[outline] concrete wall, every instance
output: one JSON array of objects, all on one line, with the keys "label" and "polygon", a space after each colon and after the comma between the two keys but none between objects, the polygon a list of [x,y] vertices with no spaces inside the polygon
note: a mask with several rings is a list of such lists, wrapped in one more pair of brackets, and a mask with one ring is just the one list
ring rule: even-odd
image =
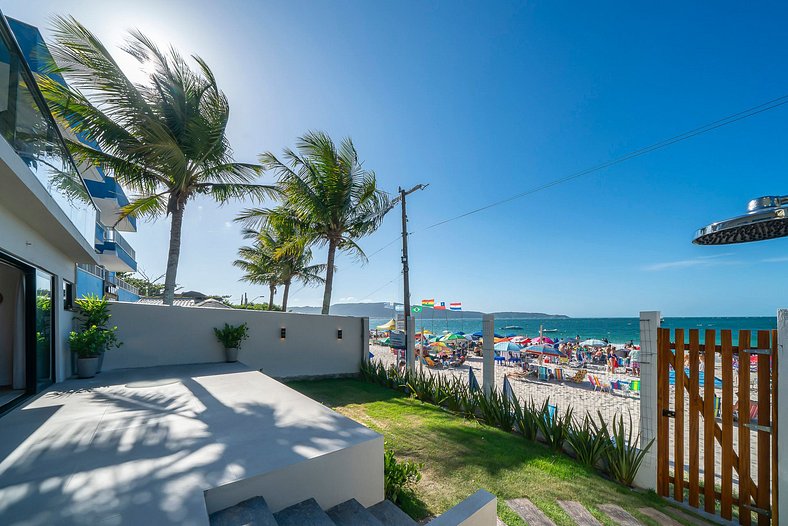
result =
[{"label": "concrete wall", "polygon": [[[226,309],[182,307],[113,302],[111,306],[112,323],[118,326],[118,335],[124,346],[106,353],[103,366],[104,370],[123,368],[196,363],[224,362],[224,349],[213,334],[213,328],[228,323],[232,325],[247,323],[250,329],[250,338],[240,347],[239,360],[250,367],[277,378],[342,375],[358,373],[365,349],[362,318]],[[286,338],[280,339],[280,328],[286,328]],[[343,330],[343,339],[337,339],[337,329]]]},{"label": "concrete wall", "polygon": [[497,500],[496,496],[484,490],[481,489],[428,523],[428,526],[496,526],[497,522]]}]

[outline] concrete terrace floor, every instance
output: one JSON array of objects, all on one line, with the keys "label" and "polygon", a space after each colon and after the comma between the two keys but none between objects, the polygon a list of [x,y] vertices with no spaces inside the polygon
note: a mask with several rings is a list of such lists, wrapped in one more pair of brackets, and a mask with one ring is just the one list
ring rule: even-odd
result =
[{"label": "concrete terrace floor", "polygon": [[110,371],[88,380],[69,380],[55,385],[0,419],[0,523],[5,525],[162,524],[203,525],[208,523],[204,491],[378,438],[378,434],[298,393],[263,374],[239,364],[218,363]]}]

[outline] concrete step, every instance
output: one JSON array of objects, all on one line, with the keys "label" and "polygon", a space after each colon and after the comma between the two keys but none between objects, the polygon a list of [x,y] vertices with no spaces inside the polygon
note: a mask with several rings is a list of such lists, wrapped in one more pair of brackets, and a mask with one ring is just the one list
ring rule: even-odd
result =
[{"label": "concrete step", "polygon": [[505,501],[529,526],[556,526],[551,519],[550,519],[529,500],[525,498],[513,499]]},{"label": "concrete step", "polygon": [[574,501],[565,501],[557,500],[558,504],[571,519],[579,526],[601,526],[601,524],[580,502]]},{"label": "concrete step", "polygon": [[379,520],[368,510],[355,499],[350,499],[326,511],[327,514],[337,526],[383,526],[383,523]]},{"label": "concrete step", "polygon": [[266,502],[263,497],[258,496],[244,501],[236,505],[214,513],[209,516],[209,522],[211,526],[277,526],[277,523]]},{"label": "concrete step", "polygon": [[368,509],[384,526],[417,526],[417,523],[402,510],[389,500],[385,500],[368,508]]},{"label": "concrete step", "polygon": [[274,514],[278,526],[336,526],[332,520],[320,506],[313,497],[284,509]]},{"label": "concrete step", "polygon": [[603,504],[598,506],[600,510],[610,517],[611,520],[616,524],[620,526],[644,526],[638,520],[618,505],[612,504]]}]

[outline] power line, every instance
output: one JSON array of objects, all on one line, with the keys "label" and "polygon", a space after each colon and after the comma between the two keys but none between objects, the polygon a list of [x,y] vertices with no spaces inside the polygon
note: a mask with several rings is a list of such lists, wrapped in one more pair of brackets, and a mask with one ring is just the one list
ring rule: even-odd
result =
[{"label": "power line", "polygon": [[368,298],[381,290],[400,278],[401,273],[391,280],[360,299],[357,301],[363,301],[363,300]]},{"label": "power line", "polygon": [[446,219],[425,227],[421,231],[428,230],[442,225],[515,200],[581,177],[589,174],[666,147],[702,134],[778,107],[788,103],[788,94],[728,116],[718,120],[639,149],[592,167],[585,169],[562,178],[556,179],[533,188],[455,216]]}]

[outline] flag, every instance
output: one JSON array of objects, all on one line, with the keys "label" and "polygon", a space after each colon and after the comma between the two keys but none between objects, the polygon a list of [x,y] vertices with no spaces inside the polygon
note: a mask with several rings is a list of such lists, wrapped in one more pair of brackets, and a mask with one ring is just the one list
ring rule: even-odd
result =
[{"label": "flag", "polygon": [[460,302],[451,302],[449,308],[453,311],[461,311],[462,309],[462,303]]},{"label": "flag", "polygon": [[416,305],[411,307],[411,312],[414,313],[418,313],[422,311],[422,306]]},{"label": "flag", "polygon": [[440,302],[440,304],[438,305],[434,305],[434,309],[437,310],[446,310],[445,302]]},{"label": "flag", "polygon": [[421,304],[423,309],[424,308],[433,308],[435,303],[434,299],[423,299]]}]

